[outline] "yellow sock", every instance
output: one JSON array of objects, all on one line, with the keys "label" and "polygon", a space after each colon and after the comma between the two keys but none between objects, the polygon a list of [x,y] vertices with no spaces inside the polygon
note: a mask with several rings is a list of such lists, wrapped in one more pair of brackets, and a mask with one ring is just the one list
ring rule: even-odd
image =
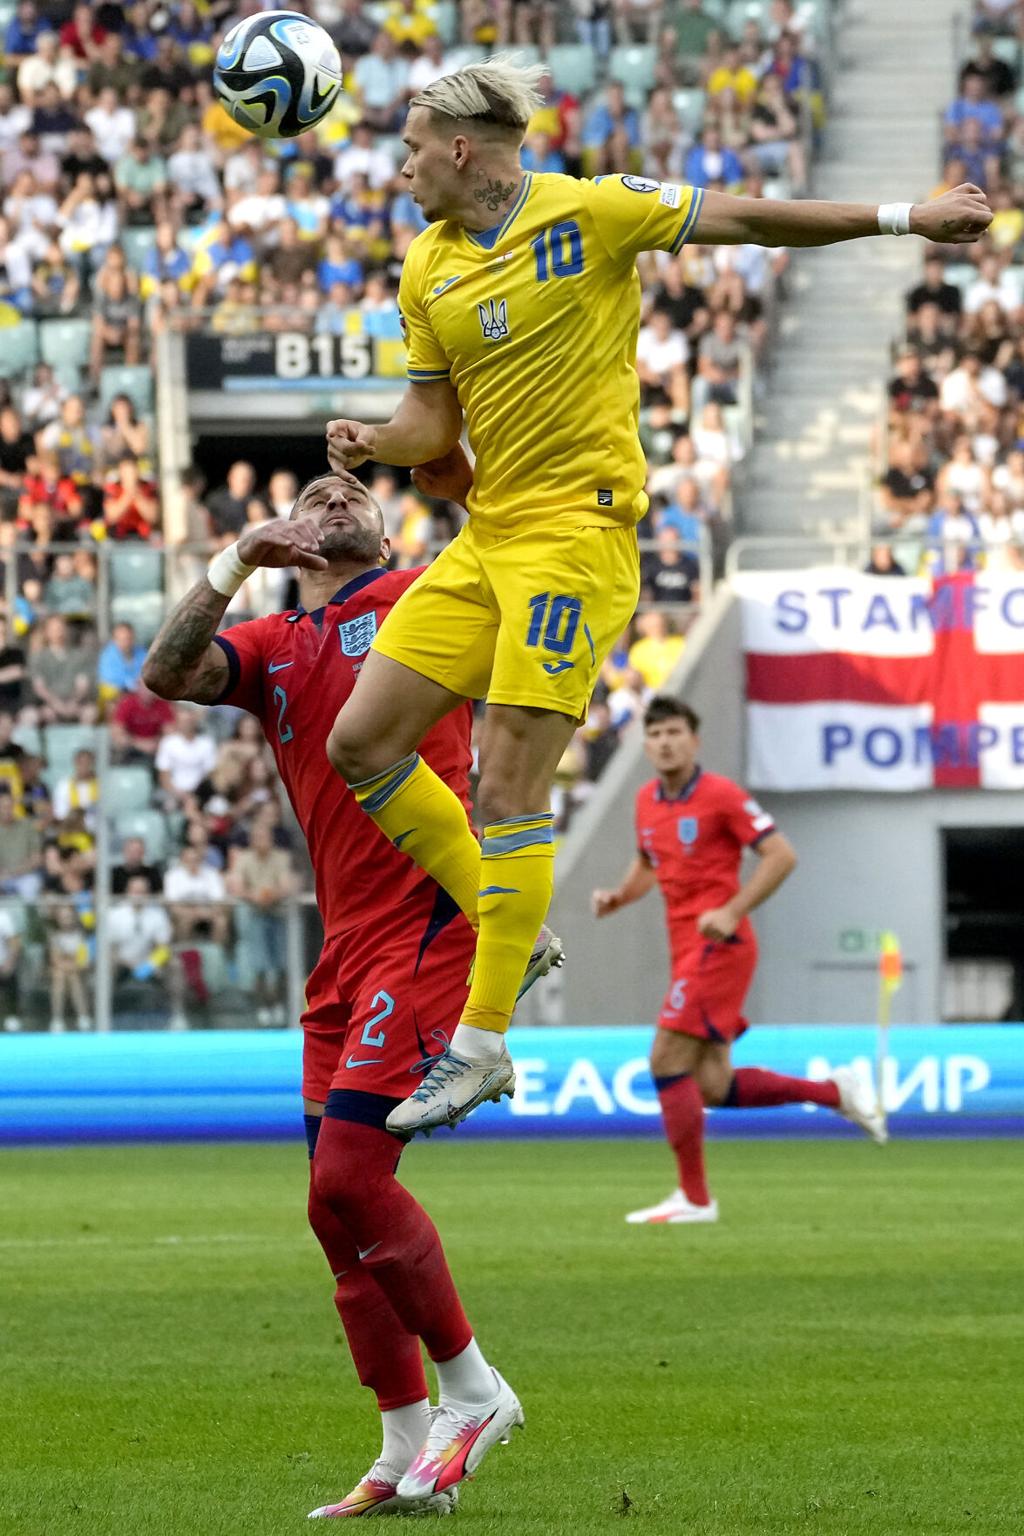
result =
[{"label": "yellow sock", "polygon": [[350,786],[357,801],[383,833],[447,891],[473,925],[477,925],[478,892],[480,888],[481,849],[468,823],[466,810],[455,794],[415,752],[373,778]]},{"label": "yellow sock", "polygon": [[479,878],[479,933],[470,994],[460,1024],[502,1034],[507,1031],[534,944],[549,909],[553,886],[553,864],[552,815],[544,814],[506,820],[485,827]]}]

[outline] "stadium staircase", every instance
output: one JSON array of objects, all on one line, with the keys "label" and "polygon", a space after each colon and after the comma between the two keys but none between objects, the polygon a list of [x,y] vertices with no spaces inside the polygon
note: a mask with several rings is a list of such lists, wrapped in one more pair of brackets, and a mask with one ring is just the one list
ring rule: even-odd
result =
[{"label": "stadium staircase", "polygon": [[[860,532],[869,473],[869,441],[879,416],[887,347],[899,327],[903,293],[919,278],[922,245],[914,239],[888,239],[796,254],[791,271],[792,300],[785,307],[744,485],[737,492],[737,530],[741,536],[851,536]],[[815,195],[832,200],[873,201],[921,200],[934,186],[939,114],[949,103],[954,72],[953,17],[962,11],[962,0],[918,0],[908,5],[886,0],[857,0],[843,10],[825,143],[813,171]]]}]

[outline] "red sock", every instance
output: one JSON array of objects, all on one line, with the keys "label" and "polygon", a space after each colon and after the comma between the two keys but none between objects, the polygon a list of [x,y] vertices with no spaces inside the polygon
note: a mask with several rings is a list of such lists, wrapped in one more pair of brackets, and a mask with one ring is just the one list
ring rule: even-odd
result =
[{"label": "red sock", "polygon": [[707,1205],[710,1199],[706,1182],[703,1147],[704,1127],[704,1106],[697,1082],[688,1074],[664,1078],[655,1078],[667,1138],[676,1156],[680,1187],[691,1202],[698,1205]]},{"label": "red sock", "polygon": [[363,1269],[373,1276],[406,1331],[422,1339],[432,1359],[443,1362],[462,1352],[473,1336],[452,1279],[436,1229],[424,1210],[394,1177],[401,1149],[395,1138],[383,1130],[324,1116],[313,1161],[314,1192],[353,1237]]},{"label": "red sock", "polygon": [[316,1194],[310,1176],[309,1220],[327,1259],[336,1282],[335,1303],[344,1328],[360,1383],[374,1391],[381,1412],[420,1402],[429,1395],[419,1338],[405,1329],[373,1275],[359,1260],[356,1244],[345,1228]]},{"label": "red sock", "polygon": [[735,1071],[729,1091],[722,1107],[744,1108],[776,1106],[788,1103],[813,1103],[836,1109],[839,1104],[839,1091],[833,1081],[816,1081],[782,1075],[759,1068],[740,1068]]}]

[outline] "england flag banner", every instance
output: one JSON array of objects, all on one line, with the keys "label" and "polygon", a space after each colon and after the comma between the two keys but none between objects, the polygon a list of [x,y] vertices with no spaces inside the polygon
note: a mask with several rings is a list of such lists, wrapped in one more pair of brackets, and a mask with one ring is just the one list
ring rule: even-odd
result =
[{"label": "england flag banner", "polygon": [[741,602],[747,690],[747,781],[752,788],[791,791],[830,789],[892,791],[976,787],[1011,790],[1024,789],[1024,572],[967,572],[933,579],[878,577],[836,568],[796,572],[740,573],[732,580]]}]

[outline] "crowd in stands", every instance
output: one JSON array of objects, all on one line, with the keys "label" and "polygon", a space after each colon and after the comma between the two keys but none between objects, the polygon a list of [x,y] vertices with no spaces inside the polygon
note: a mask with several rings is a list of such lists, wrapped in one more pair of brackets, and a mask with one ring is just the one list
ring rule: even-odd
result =
[{"label": "crowd in stands", "polygon": [[896,541],[887,554],[875,549],[871,567],[883,575],[978,568],[1024,569],[1024,115],[1020,95],[1022,54],[1018,33],[1024,7],[989,3],[978,6],[970,49],[960,71],[957,95],[945,114],[942,188],[970,180],[987,190],[996,213],[987,235],[974,246],[927,248],[921,279],[906,296],[906,328],[895,353],[889,384],[886,466],[876,496],[875,532]]},{"label": "crowd in stands", "polygon": [[[295,141],[256,142],[214,101],[209,74],[220,35],[240,11],[234,0],[0,1],[0,824],[13,829],[0,852],[0,1018],[19,1021],[18,976],[51,976],[51,1028],[92,1018],[96,879],[114,881],[110,925],[117,985],[162,988],[176,1024],[204,1007],[204,956],[230,937],[235,976],[255,977],[261,1019],[283,1017],[280,902],[299,876],[297,854],[289,849],[268,759],[250,725],[227,712],[172,711],[139,682],[140,660],[160,618],[164,532],[153,414],[156,339],[170,327],[234,334],[271,330],[400,337],[396,297],[402,259],[423,221],[398,174],[406,102],[445,71],[509,44],[546,61],[543,100],[523,149],[527,169],[589,175],[616,171],[762,194],[806,190],[808,147],[823,112],[815,33],[802,0],[436,0],[293,0],[329,29],[343,56],[346,94],[327,124]],[[592,712],[560,765],[561,825],[588,792],[624,731],[678,660],[709,569],[707,555],[729,539],[730,487],[743,455],[742,400],[766,348],[785,252],[687,245],[680,254],[643,257],[644,307],[638,354],[651,509],[644,523],[642,608],[606,666]],[[289,514],[299,486],[285,465],[264,482],[240,459],[221,485],[185,480],[187,538],[208,550],[234,540],[248,523]],[[121,861],[97,876],[94,743],[61,757],[59,736],[105,728],[115,773],[134,770],[145,834],[113,849]],[[458,530],[460,509],[422,500],[403,473],[379,468],[373,477],[398,567],[420,564]],[[295,601],[289,573],[257,572],[232,608],[231,623]]]}]

